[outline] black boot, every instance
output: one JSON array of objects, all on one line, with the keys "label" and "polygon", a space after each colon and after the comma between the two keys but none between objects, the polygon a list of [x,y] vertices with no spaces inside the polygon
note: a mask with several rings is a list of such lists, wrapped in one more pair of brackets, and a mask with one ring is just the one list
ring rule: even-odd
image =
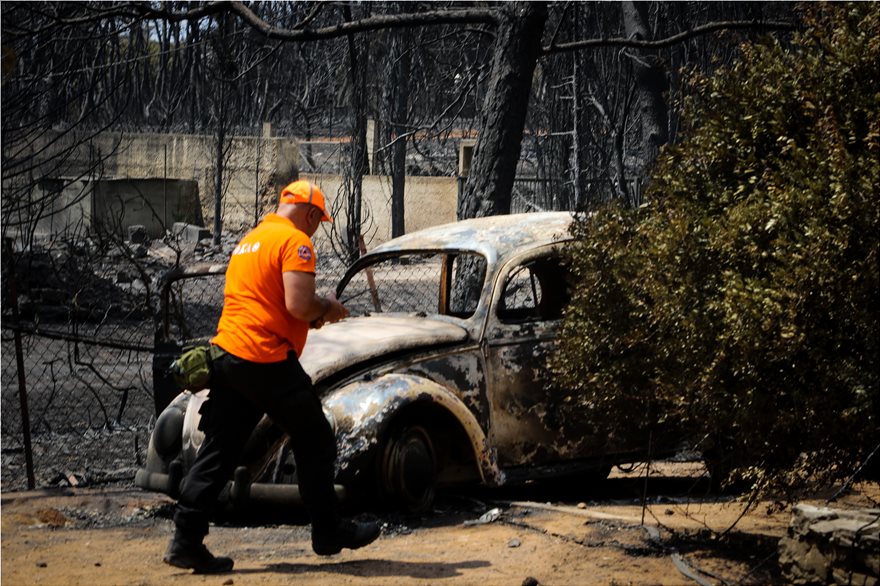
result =
[{"label": "black boot", "polygon": [[168,564],[179,568],[192,569],[194,574],[217,574],[230,572],[235,564],[230,557],[214,557],[202,542],[189,539],[176,534],[169,544],[164,556],[163,561]]},{"label": "black boot", "polygon": [[349,520],[342,520],[334,525],[318,524],[312,526],[312,544],[314,552],[319,555],[333,555],[339,553],[343,548],[356,549],[366,546],[378,538],[380,534],[380,528],[376,522],[357,522]]}]

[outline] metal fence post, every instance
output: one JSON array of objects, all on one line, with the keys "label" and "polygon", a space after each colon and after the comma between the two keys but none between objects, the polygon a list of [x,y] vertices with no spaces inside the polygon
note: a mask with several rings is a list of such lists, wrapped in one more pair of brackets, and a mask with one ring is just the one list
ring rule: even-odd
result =
[{"label": "metal fence post", "polygon": [[12,238],[4,238],[5,253],[9,261],[9,272],[8,276],[9,286],[8,292],[11,298],[12,315],[13,321],[12,327],[14,337],[21,417],[28,486],[31,490],[35,488],[35,480],[28,405],[21,334],[19,323],[18,298],[15,271],[15,259],[13,255]]}]

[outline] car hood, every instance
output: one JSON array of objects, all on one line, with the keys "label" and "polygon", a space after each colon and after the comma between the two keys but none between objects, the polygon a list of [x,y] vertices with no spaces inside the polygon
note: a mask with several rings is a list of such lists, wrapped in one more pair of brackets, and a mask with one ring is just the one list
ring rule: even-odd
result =
[{"label": "car hood", "polygon": [[463,327],[444,321],[406,314],[386,315],[352,318],[311,331],[299,362],[315,383],[338,371],[364,361],[403,350],[428,347],[467,340],[468,334]]}]

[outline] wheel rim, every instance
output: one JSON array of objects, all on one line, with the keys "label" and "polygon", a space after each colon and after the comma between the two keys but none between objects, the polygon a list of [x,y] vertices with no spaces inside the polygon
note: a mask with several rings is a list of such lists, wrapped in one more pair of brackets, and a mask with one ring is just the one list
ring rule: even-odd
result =
[{"label": "wheel rim", "polygon": [[389,443],[385,452],[383,481],[388,495],[395,497],[406,510],[413,512],[422,512],[428,509],[434,501],[436,478],[436,468],[433,445],[427,431],[419,426],[412,426],[404,429]]}]

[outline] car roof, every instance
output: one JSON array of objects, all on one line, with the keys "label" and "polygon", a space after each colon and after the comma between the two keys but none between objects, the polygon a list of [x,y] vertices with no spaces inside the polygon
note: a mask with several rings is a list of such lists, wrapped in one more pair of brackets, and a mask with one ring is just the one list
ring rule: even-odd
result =
[{"label": "car roof", "polygon": [[369,255],[409,250],[469,250],[479,252],[491,259],[503,256],[510,252],[521,248],[550,243],[570,238],[569,227],[573,219],[572,212],[537,212],[476,218],[432,227],[408,234],[389,241],[371,250]]}]

